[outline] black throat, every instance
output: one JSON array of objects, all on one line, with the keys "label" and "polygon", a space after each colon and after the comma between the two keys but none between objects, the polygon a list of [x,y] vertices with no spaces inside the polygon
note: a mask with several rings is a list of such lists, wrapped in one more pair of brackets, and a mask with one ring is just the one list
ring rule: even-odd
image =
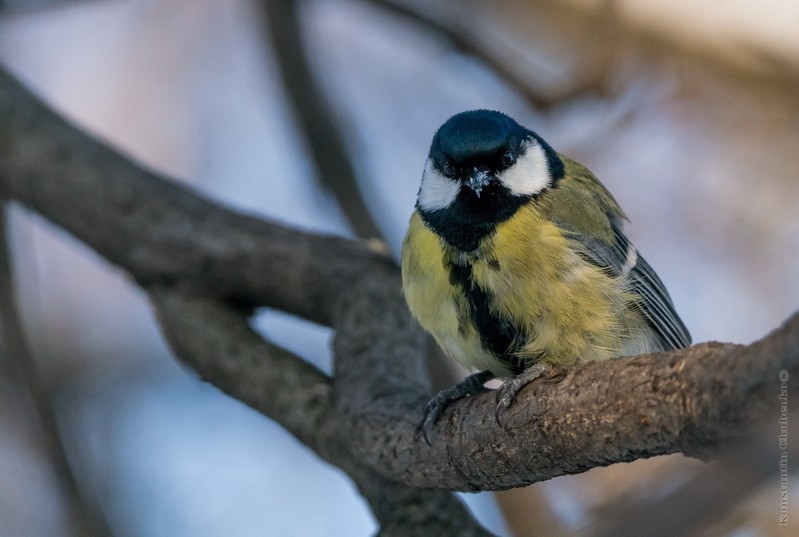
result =
[{"label": "black throat", "polygon": [[459,193],[454,203],[447,207],[431,211],[418,210],[426,225],[450,245],[466,253],[475,250],[481,241],[495,230],[496,226],[512,217],[520,207],[531,201],[532,197],[511,195],[503,186],[491,185],[478,197],[472,192],[465,189]]}]

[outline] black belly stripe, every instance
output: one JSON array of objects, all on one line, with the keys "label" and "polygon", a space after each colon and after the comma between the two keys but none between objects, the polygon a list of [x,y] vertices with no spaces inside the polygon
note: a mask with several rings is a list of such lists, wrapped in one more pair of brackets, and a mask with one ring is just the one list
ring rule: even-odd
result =
[{"label": "black belly stripe", "polygon": [[[464,266],[445,261],[444,266],[448,269],[450,283],[461,288],[468,302],[470,319],[478,331],[482,346],[503,362],[517,375],[524,369],[524,364],[513,355],[524,339],[517,328],[509,321],[494,314],[489,307],[489,296],[472,278],[472,265]],[[467,320],[459,321],[459,331],[463,333],[462,326]]]}]

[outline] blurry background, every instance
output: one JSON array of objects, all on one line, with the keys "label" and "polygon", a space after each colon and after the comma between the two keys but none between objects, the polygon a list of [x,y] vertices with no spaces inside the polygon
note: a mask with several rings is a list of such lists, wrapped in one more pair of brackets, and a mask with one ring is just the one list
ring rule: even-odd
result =
[{"label": "blurry background", "polygon": [[[559,151],[585,164],[610,188],[632,220],[628,233],[664,280],[695,341],[716,340],[746,343],[763,336],[799,307],[799,4],[796,0],[677,0],[465,0],[308,0],[303,2],[226,0],[0,1],[0,62],[65,116],[145,165],[185,181],[224,204],[304,228],[351,236],[381,234],[397,256],[433,131],[454,112],[481,107],[502,110],[542,135]],[[143,296],[127,277],[77,241],[18,206],[12,214],[12,259],[23,323],[41,383],[39,397],[52,398],[58,432],[88,511],[119,536],[370,535],[377,527],[351,482],[268,420],[198,380],[170,356]],[[618,504],[664,497],[703,467],[695,461],[672,455],[598,470],[500,494],[463,495],[485,526],[504,536],[568,534],[610,515]],[[0,360],[0,533],[1,537],[68,535],[72,495],[43,447],[44,434],[28,394],[7,360]],[[773,479],[757,484],[702,530],[701,535],[778,536],[778,466],[774,461]],[[270,338],[329,371],[330,331],[266,310],[253,323]],[[792,475],[790,515],[799,521],[799,477]],[[336,130],[354,173],[348,173],[332,140]],[[364,219],[358,192],[372,217]]]}]

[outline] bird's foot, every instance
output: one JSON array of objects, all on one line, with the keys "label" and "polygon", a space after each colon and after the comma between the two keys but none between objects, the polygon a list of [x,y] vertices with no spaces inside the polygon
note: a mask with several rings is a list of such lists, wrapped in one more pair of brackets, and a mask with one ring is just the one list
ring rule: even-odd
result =
[{"label": "bird's foot", "polygon": [[430,434],[432,427],[443,413],[444,409],[451,403],[456,400],[477,394],[487,390],[484,386],[485,382],[494,378],[494,375],[489,371],[483,371],[471,375],[455,385],[441,391],[428,401],[424,409],[424,416],[419,426],[419,429],[428,445],[432,445]]},{"label": "bird's foot", "polygon": [[517,393],[526,385],[540,377],[552,367],[542,363],[538,363],[527,368],[514,378],[505,381],[496,391],[496,404],[495,417],[497,424],[505,429],[504,418],[507,411],[516,399]]}]

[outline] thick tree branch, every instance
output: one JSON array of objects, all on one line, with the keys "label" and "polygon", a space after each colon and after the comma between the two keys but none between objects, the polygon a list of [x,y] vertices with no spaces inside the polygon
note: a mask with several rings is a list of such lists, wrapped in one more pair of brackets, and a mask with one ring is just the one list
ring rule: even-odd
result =
[{"label": "thick tree branch", "polygon": [[154,287],[149,294],[163,333],[178,357],[207,380],[226,393],[235,393],[236,398],[278,422],[301,441],[313,449],[323,452],[337,433],[330,427],[334,425],[331,379],[321,371],[289,352],[260,338],[251,328],[245,315],[240,311],[212,298],[193,296],[172,288]]},{"label": "thick tree branch", "polygon": [[381,527],[381,536],[446,535],[471,536],[486,536],[490,535],[473,520],[460,501],[452,495],[443,491],[421,490],[388,480],[360,462],[350,451],[346,428],[341,425],[347,418],[336,413],[331,382],[327,376],[295,355],[263,340],[253,331],[242,313],[214,299],[186,295],[174,289],[154,288],[150,294],[165,336],[178,356],[210,383],[276,421],[323,458],[341,468],[351,476],[371,507]]},{"label": "thick tree branch", "polygon": [[751,432],[754,425],[768,416],[766,403],[774,396],[780,368],[799,376],[799,314],[765,340],[747,347],[709,343],[678,351],[587,364],[568,372],[560,382],[534,382],[524,390],[509,414],[507,431],[495,425],[491,393],[453,404],[435,430],[439,439],[429,448],[415,430],[428,387],[422,378],[423,338],[404,307],[398,271],[390,261],[351,241],[302,233],[226,210],[142,169],[74,129],[32,99],[6,75],[0,78],[0,193],[23,202],[87,242],[108,259],[126,269],[146,288],[183,282],[193,290],[223,299],[272,306],[337,328],[334,400],[350,453],[384,477],[413,486],[465,490],[505,489],[617,462],[679,451],[704,458]]},{"label": "thick tree branch", "polygon": [[[365,246],[342,238],[307,234],[228,210],[201,197],[178,183],[147,170],[68,124],[31,95],[7,73],[0,68],[0,194],[27,205],[89,245],[110,262],[124,269],[144,287],[181,282],[199,289],[212,289],[215,296],[245,304],[264,304],[330,326],[339,294],[330,281],[342,282],[358,278],[373,263],[391,263],[388,259],[369,251]],[[305,259],[302,270],[292,274],[290,268],[298,256]]]},{"label": "thick tree branch", "polygon": [[[510,409],[509,430],[500,429],[493,421],[494,399],[490,393],[468,399],[450,407],[447,417],[436,429],[440,439],[430,448],[415,436],[413,419],[418,415],[419,402],[411,403],[409,397],[363,386],[362,391],[371,391],[372,401],[366,414],[354,424],[353,443],[374,466],[394,478],[417,485],[473,490],[510,488],[605,465],[680,451],[688,455],[708,458],[752,433],[756,424],[774,414],[772,401],[778,389],[777,374],[783,368],[793,375],[799,374],[799,315],[795,315],[787,324],[767,338],[749,347],[708,343],[678,351],[590,363],[569,372],[558,383],[535,382],[522,391],[518,402]],[[337,338],[338,357],[357,352],[378,360],[364,345],[368,337],[360,340],[342,329]],[[374,429],[391,431],[378,440]]]},{"label": "thick tree branch", "polygon": [[[307,235],[222,209],[177,184],[142,169],[68,125],[31,96],[5,72],[0,72],[0,191],[31,206],[83,240],[111,261],[121,265],[150,292],[166,334],[176,353],[217,387],[273,418],[326,459],[348,472],[370,503],[381,526],[381,535],[487,535],[452,494],[423,490],[390,482],[359,462],[344,445],[348,443],[344,417],[332,415],[330,380],[312,366],[259,338],[249,329],[245,314],[221,303],[219,299],[239,304],[265,304],[281,307],[270,299],[287,283],[301,294],[292,293],[283,309],[329,325],[338,296],[326,279],[336,272],[335,283],[360,278],[373,266],[394,267],[391,261],[354,242],[338,238],[315,236],[316,245],[302,242]],[[290,269],[294,256],[306,248],[307,259],[319,262],[317,275],[304,271],[290,283],[270,275],[268,267]],[[280,235],[289,258],[268,245]],[[327,260],[323,250],[331,248],[338,251]],[[217,300],[190,296],[197,293],[216,296]],[[53,159],[36,158],[43,153]],[[168,290],[180,286],[181,292]]]}]

